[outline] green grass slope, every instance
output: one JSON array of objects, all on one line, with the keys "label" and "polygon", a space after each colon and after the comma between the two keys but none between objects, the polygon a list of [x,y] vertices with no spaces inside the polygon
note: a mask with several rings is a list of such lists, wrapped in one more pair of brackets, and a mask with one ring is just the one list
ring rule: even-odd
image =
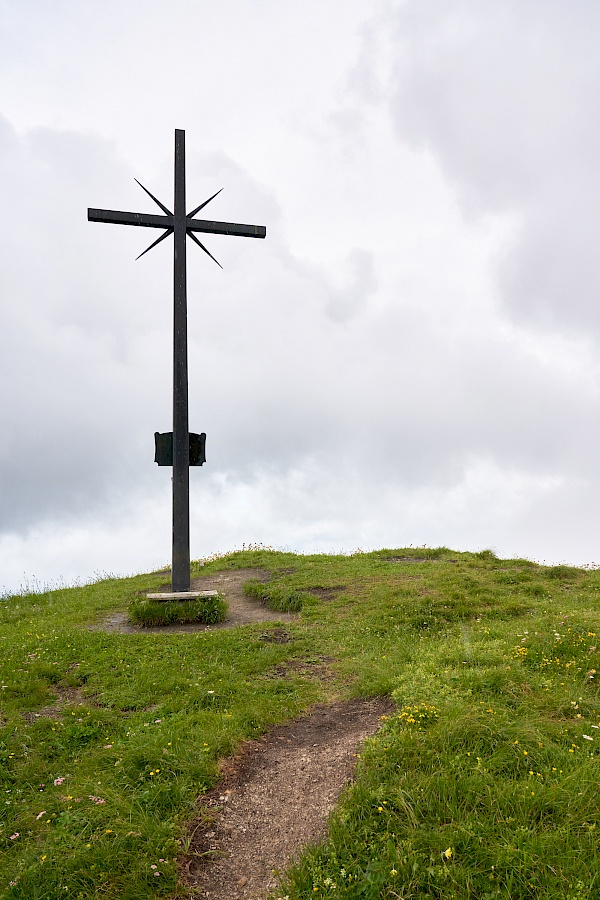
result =
[{"label": "green grass slope", "polygon": [[[301,605],[298,621],[284,625],[292,639],[285,643],[264,639],[273,622],[191,634],[110,634],[93,628],[165,581],[162,573],[4,599],[0,604],[0,896],[16,900],[52,900],[59,897],[114,898],[184,897],[175,864],[199,795],[216,781],[218,758],[232,753],[241,741],[306,710],[317,699],[392,694],[399,708],[362,752],[356,779],[331,817],[328,841],[308,852],[287,874],[275,897],[302,898],[512,898],[594,898],[600,896],[599,822],[600,668],[600,573],[562,566],[542,567],[525,560],[500,560],[488,551],[478,554],[410,548],[340,556],[304,556],[257,549],[212,560],[194,575],[241,567],[267,568],[272,575],[267,589],[251,586],[249,591],[277,608]],[[333,678],[317,678],[323,659],[328,659]]]}]

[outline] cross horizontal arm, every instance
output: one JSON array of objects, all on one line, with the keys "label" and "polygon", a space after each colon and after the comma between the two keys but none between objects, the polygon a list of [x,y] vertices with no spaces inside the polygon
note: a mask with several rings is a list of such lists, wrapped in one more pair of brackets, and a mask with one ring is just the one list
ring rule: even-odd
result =
[{"label": "cross horizontal arm", "polygon": [[156,215],[143,213],[124,212],[100,209],[88,208],[88,221],[92,221],[115,224],[125,224],[139,226],[161,228],[173,228],[173,216]]},{"label": "cross horizontal arm", "polygon": [[[174,217],[159,215],[88,208],[88,221],[159,228],[173,228]],[[259,238],[266,238],[266,226],[259,226],[186,218],[186,231]]]},{"label": "cross horizontal arm", "polygon": [[189,232],[199,232],[259,238],[265,238],[266,234],[266,230],[265,226],[257,226],[196,219],[190,218],[186,218],[186,230]]}]

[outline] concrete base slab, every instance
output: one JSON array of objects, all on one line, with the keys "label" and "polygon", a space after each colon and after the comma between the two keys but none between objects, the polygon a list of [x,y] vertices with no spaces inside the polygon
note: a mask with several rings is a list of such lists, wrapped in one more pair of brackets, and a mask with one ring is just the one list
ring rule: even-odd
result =
[{"label": "concrete base slab", "polygon": [[146,596],[148,600],[167,601],[197,599],[203,597],[218,597],[218,591],[212,590],[208,590],[206,591],[184,591],[172,593],[148,593]]}]

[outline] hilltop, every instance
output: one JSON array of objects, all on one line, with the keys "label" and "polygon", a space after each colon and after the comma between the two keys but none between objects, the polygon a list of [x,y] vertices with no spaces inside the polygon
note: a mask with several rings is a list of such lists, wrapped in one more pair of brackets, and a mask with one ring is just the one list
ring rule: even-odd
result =
[{"label": "hilltop", "polygon": [[[274,880],[272,897],[362,898],[592,898],[598,895],[600,869],[597,850],[600,712],[597,692],[600,573],[566,566],[541,566],[525,559],[501,560],[489,551],[463,554],[443,548],[400,548],[348,555],[299,555],[264,549],[245,550],[193,564],[197,584],[220,584],[227,604],[227,583],[241,585],[257,620],[161,629],[123,626],[129,611],[168,580],[166,571],[8,598],[0,606],[0,779],[3,800],[0,818],[0,889],[6,899],[198,897],[212,866],[221,865],[220,815],[261,752],[277,768],[286,755],[268,756],[276,742],[293,747],[312,726],[314,739],[331,739],[331,757],[343,716],[368,726],[352,767],[342,760],[339,769],[350,782],[333,804],[325,833]],[[250,896],[251,873],[236,880],[237,896]],[[302,765],[290,750],[291,769]]]}]

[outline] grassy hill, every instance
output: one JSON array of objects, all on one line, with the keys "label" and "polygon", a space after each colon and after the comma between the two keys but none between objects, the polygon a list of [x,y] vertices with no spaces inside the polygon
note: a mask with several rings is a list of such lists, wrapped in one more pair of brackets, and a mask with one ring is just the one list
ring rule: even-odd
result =
[{"label": "grassy hill", "polygon": [[234,553],[208,562],[196,575],[249,566],[269,570],[270,582],[249,588],[255,597],[280,609],[300,607],[298,621],[285,627],[292,639],[284,643],[261,641],[265,623],[192,634],[110,633],[92,628],[165,582],[164,572],[3,599],[0,612],[0,895],[10,899],[184,897],[175,867],[198,796],[216,782],[218,759],[235,751],[241,741],[305,711],[314,701],[391,694],[399,708],[360,755],[356,782],[348,788],[330,822],[329,842],[308,851],[275,896],[295,898],[535,898],[595,898],[600,896],[599,822],[600,672],[600,573],[565,566],[543,567],[522,559],[500,561],[489,550],[478,554],[411,548],[341,556],[301,556],[261,549]]}]

